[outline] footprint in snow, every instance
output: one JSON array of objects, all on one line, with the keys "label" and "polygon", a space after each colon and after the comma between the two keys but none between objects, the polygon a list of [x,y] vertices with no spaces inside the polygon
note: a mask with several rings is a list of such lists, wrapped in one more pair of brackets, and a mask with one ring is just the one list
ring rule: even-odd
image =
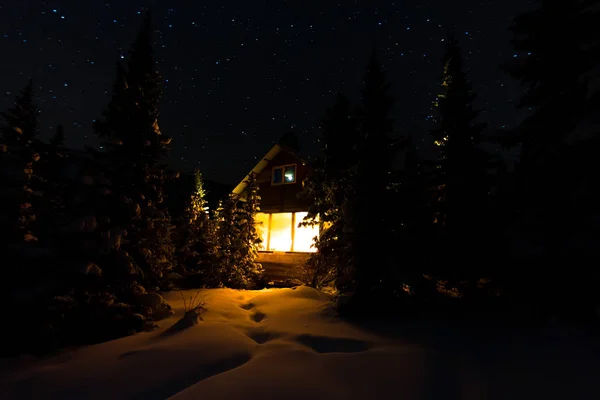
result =
[{"label": "footprint in snow", "polygon": [[258,344],[263,344],[278,337],[279,335],[267,332],[261,329],[256,329],[258,330],[252,330],[247,333],[247,336],[251,339]]},{"label": "footprint in snow", "polygon": [[251,318],[253,321],[258,323],[262,321],[266,316],[266,314],[259,312],[254,312],[256,313],[252,314]]}]

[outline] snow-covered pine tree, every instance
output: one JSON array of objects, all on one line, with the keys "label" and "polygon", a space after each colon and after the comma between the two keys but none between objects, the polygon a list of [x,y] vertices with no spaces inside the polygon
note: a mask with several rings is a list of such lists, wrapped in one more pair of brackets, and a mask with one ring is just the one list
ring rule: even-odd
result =
[{"label": "snow-covered pine tree", "polygon": [[115,229],[127,231],[127,241],[121,250],[130,253],[134,261],[134,268],[126,267],[134,274],[133,278],[141,281],[140,270],[144,272],[143,277],[150,284],[167,284],[166,279],[174,261],[173,228],[170,216],[164,202],[164,184],[170,177],[163,160],[172,138],[161,134],[158,123],[162,81],[156,70],[152,47],[152,24],[150,12],[144,16],[138,36],[130,48],[125,68],[118,64],[112,98],[102,120],[95,124],[96,132],[108,147],[104,157],[109,159],[110,177],[113,184],[114,208],[110,212]]},{"label": "snow-covered pine tree", "polygon": [[239,234],[239,228],[236,223],[237,201],[237,196],[230,194],[227,199],[220,201],[214,213],[213,218],[216,224],[216,234],[215,238],[217,251],[217,261],[208,273],[206,281],[209,286],[217,287],[223,285],[230,280],[229,277],[236,268],[235,264],[238,257],[236,245],[236,239]]},{"label": "snow-covered pine tree", "polygon": [[215,269],[212,275],[218,284],[236,288],[248,288],[256,285],[262,276],[262,266],[256,262],[259,246],[261,242],[260,236],[255,225],[255,215],[259,210],[260,199],[255,175],[251,175],[248,179],[243,201],[239,199],[237,195],[231,194],[225,201],[221,201],[214,215],[214,219],[216,223],[216,237],[217,249]]},{"label": "snow-covered pine tree", "polygon": [[235,222],[237,226],[238,235],[234,238],[232,251],[234,262],[234,267],[228,274],[226,285],[230,287],[241,288],[250,288],[255,286],[259,281],[263,274],[263,270],[261,264],[257,262],[258,252],[259,247],[262,241],[255,222],[256,213],[260,211],[260,201],[259,188],[257,183],[255,174],[251,173],[246,182],[245,199],[236,209],[234,215]]},{"label": "snow-covered pine tree", "polygon": [[194,173],[194,190],[181,218],[179,229],[180,246],[179,250],[181,262],[187,269],[199,271],[208,272],[212,266],[216,261],[215,224],[209,215],[207,209],[206,193],[204,186],[201,172],[196,169]]},{"label": "snow-covered pine tree", "polygon": [[312,253],[305,267],[305,278],[309,285],[316,287],[329,283],[334,277],[338,276],[338,283],[343,286],[342,282],[347,279],[347,261],[344,256],[348,249],[344,229],[344,221],[342,209],[346,196],[345,190],[348,183],[349,169],[354,162],[354,149],[357,139],[357,131],[356,120],[347,98],[343,94],[338,94],[334,106],[326,111],[326,115],[321,124],[321,134],[318,140],[320,145],[320,155],[313,164],[313,171],[306,179],[300,197],[311,200],[307,216],[299,225],[304,226],[320,225],[320,234],[314,243],[318,252]]}]

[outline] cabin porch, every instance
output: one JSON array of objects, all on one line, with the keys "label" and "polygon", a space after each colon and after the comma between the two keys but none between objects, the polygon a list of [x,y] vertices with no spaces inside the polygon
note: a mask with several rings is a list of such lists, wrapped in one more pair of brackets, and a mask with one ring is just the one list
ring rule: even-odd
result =
[{"label": "cabin porch", "polygon": [[262,264],[264,271],[264,280],[269,283],[269,286],[283,286],[296,285],[301,283],[301,266],[306,262],[311,253],[303,252],[276,252],[262,251],[259,252],[257,261]]}]

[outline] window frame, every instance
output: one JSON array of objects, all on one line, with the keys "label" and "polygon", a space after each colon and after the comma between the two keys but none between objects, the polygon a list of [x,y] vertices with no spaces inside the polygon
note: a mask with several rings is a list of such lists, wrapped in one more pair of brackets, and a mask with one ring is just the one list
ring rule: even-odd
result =
[{"label": "window frame", "polygon": [[[297,253],[308,254],[317,252],[313,239],[312,246],[307,250],[297,250],[297,246],[301,243],[296,244],[298,230],[301,229],[298,225],[303,219],[297,214],[304,214],[308,211],[293,211],[291,212],[259,212],[263,217],[263,221],[255,222],[257,229],[260,229],[262,242],[261,245],[262,249],[258,249],[259,253]],[[271,243],[273,235],[273,216],[280,214],[287,214],[291,214],[291,223],[289,227],[290,241],[291,239],[290,248],[286,250],[272,250]],[[316,225],[316,236],[319,237],[321,233],[321,229],[320,225]],[[257,226],[261,224],[261,228]]]},{"label": "window frame", "polygon": [[[271,185],[274,186],[290,184],[296,184],[297,182],[297,171],[298,173],[297,163],[289,163],[291,164],[280,165],[273,167],[272,166],[271,179]],[[295,167],[294,168],[294,181],[290,182],[286,182],[285,179],[285,168],[291,166]],[[276,169],[281,169],[282,182],[275,182],[274,179],[274,173]]]}]

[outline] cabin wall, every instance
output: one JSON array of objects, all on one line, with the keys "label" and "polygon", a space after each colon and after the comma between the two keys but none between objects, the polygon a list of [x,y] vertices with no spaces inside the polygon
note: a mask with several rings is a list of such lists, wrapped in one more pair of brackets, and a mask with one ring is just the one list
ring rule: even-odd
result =
[{"label": "cabin wall", "polygon": [[[296,156],[286,151],[282,151],[269,162],[267,166],[257,177],[257,182],[259,186],[259,193],[261,197],[261,211],[266,212],[287,212],[304,211],[308,210],[310,202],[304,199],[299,199],[298,195],[302,190],[303,186],[302,182],[306,177],[310,170],[308,166],[303,164]],[[272,172],[274,167],[288,164],[296,164],[296,182],[292,184],[288,184],[272,185]]]}]

